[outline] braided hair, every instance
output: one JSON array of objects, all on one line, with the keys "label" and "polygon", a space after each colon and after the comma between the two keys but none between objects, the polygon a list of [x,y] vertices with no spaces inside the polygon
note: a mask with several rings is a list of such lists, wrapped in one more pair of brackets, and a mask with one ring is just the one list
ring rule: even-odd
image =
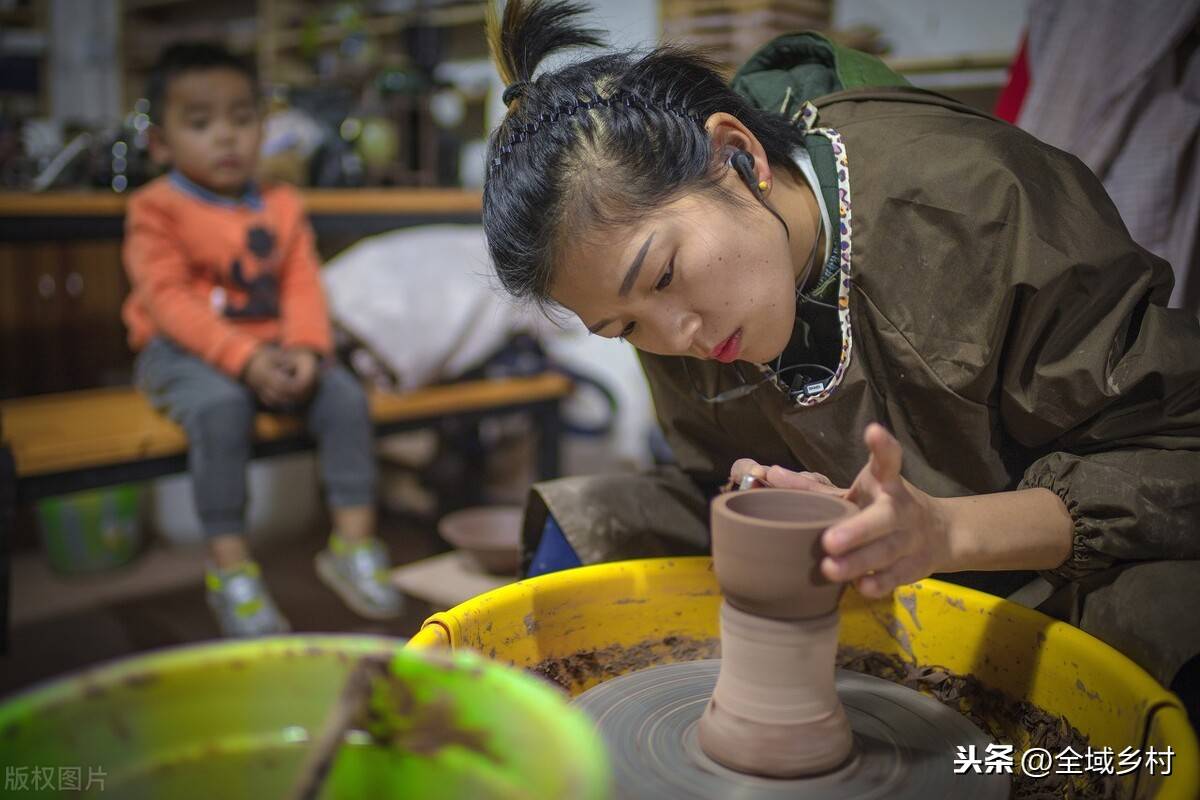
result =
[{"label": "braided hair", "polygon": [[598,32],[580,27],[578,19],[587,10],[577,3],[546,0],[507,0],[502,20],[492,13],[488,22],[489,45],[503,82],[508,115],[490,137],[483,203],[483,223],[492,260],[502,286],[512,295],[548,306],[554,265],[572,235],[630,224],[689,192],[710,192],[736,201],[720,189],[724,159],[715,149],[703,123],[713,114],[725,111],[740,120],[763,147],[773,167],[798,174],[790,154],[803,143],[801,133],[781,116],[756,110],[728,86],[712,61],[688,49],[663,45],[642,56],[627,52],[601,55],[534,76],[537,67],[547,55],[571,46],[602,46]]}]

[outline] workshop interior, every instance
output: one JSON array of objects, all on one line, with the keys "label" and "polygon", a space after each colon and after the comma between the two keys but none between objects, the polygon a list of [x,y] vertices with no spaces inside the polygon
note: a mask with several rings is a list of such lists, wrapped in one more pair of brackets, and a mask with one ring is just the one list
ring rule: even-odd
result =
[{"label": "workshop interior", "polygon": [[1200,791],[1200,0],[0,0],[0,766],[4,797],[575,799],[1196,800]]}]

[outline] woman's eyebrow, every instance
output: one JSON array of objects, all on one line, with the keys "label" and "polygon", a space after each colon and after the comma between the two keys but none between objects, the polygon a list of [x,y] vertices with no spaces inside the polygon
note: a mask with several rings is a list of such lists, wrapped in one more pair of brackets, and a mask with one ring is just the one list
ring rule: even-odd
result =
[{"label": "woman's eyebrow", "polygon": [[624,297],[628,295],[636,281],[642,267],[650,245],[656,234],[656,231],[650,234],[642,245],[630,266],[623,280],[618,293],[619,297]]},{"label": "woman's eyebrow", "polygon": [[[642,245],[626,273],[618,292],[618,297],[624,297],[628,295],[636,281],[644,262],[650,246],[656,234],[656,230],[650,234]],[[616,321],[611,318],[606,318],[588,327],[588,332],[594,334]]]}]

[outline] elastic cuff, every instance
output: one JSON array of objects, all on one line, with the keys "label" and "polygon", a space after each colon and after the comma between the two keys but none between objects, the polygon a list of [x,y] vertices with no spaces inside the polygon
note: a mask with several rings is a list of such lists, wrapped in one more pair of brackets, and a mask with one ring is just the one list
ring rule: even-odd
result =
[{"label": "elastic cuff", "polygon": [[1090,542],[1095,534],[1083,524],[1078,514],[1078,504],[1072,497],[1069,486],[1056,481],[1057,475],[1045,466],[1028,471],[1018,488],[1041,488],[1053,492],[1064,504],[1072,521],[1072,554],[1060,567],[1041,572],[1044,576],[1069,581],[1077,580],[1083,577],[1112,567],[1118,560],[1095,549]]}]

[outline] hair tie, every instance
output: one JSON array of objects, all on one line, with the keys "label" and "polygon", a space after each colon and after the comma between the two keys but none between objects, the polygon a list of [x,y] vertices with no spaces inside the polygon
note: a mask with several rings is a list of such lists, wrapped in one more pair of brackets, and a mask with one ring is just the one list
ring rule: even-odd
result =
[{"label": "hair tie", "polygon": [[528,80],[518,80],[506,87],[502,95],[502,101],[506,107],[516,100],[523,96],[530,83]]}]

